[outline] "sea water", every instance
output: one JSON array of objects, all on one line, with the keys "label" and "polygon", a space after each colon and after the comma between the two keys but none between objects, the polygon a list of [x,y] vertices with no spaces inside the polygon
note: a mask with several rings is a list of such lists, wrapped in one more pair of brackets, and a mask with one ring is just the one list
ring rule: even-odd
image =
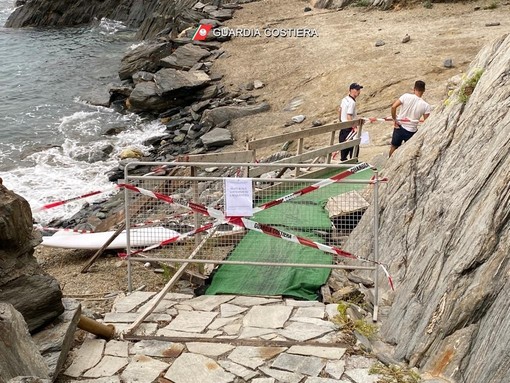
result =
[{"label": "sea water", "polygon": [[[144,122],[137,115],[119,113],[109,108],[92,106],[83,101],[82,96],[96,87],[119,84],[118,71],[121,59],[125,53],[140,42],[134,41],[134,31],[125,28],[121,23],[111,20],[99,20],[91,26],[61,29],[49,28],[29,28],[15,29],[3,27],[13,8],[14,0],[0,0],[0,173],[4,186],[25,198],[34,212],[39,207],[50,202],[68,199],[94,191],[109,190],[112,186],[105,173],[117,165],[119,153],[126,147],[135,147],[146,153],[150,149],[141,145],[147,138],[162,134],[165,127],[156,122]],[[68,218],[78,211],[84,199],[74,203],[34,213],[34,220],[43,225],[55,218]],[[107,160],[91,163],[82,158],[108,144],[115,148]],[[115,136],[106,136],[101,133],[112,127],[123,127],[123,132]],[[105,196],[100,195],[86,200],[91,202]]]}]

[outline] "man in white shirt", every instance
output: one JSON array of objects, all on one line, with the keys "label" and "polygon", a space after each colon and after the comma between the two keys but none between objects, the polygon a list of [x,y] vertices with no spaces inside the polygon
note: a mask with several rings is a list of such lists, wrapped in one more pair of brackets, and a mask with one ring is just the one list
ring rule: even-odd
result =
[{"label": "man in white shirt", "polygon": [[[357,119],[356,108],[356,99],[360,94],[363,87],[357,83],[352,83],[349,88],[349,94],[341,100],[341,104],[339,110],[339,116],[340,122],[351,121]],[[357,130],[357,126],[351,127],[353,128],[341,129],[339,133],[339,143],[347,141],[348,136],[354,134]],[[348,156],[352,159],[353,152],[353,148],[348,148],[340,151],[341,157],[341,161],[346,161]]]},{"label": "man in white shirt", "polygon": [[[392,104],[391,111],[391,115],[394,122],[394,127],[389,154],[389,158],[396,149],[409,140],[418,130],[418,122],[423,115],[423,120],[425,120],[429,117],[431,110],[430,105],[422,99],[422,96],[425,91],[425,83],[419,80],[415,82],[413,94],[407,93],[403,95]],[[399,114],[397,115],[397,107],[401,107]]]}]

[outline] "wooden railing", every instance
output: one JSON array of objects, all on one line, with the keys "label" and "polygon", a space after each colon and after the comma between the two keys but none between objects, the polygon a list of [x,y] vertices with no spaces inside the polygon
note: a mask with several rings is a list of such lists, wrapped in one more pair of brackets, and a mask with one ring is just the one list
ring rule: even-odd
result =
[{"label": "wooden railing", "polygon": [[[317,127],[306,128],[300,131],[281,134],[281,135],[264,138],[248,142],[246,146],[247,150],[243,151],[194,155],[187,156],[190,162],[254,163],[257,162],[257,150],[269,147],[274,145],[293,141],[297,141],[297,146],[295,155],[273,162],[276,165],[283,165],[287,163],[305,163],[310,160],[314,160],[320,157],[325,157],[328,164],[331,163],[331,158],[333,153],[344,149],[353,148],[353,158],[346,163],[356,161],[359,153],[360,138],[362,133],[363,119],[357,120],[330,124]],[[329,143],[323,147],[317,148],[308,151],[304,151],[305,139],[326,133],[330,133]],[[358,125],[358,130],[354,139],[340,143],[335,143],[338,139],[337,131],[354,126]],[[244,176],[257,177],[267,172],[267,168],[257,168],[249,170],[249,173]],[[296,169],[296,176],[299,176],[299,169]]]}]

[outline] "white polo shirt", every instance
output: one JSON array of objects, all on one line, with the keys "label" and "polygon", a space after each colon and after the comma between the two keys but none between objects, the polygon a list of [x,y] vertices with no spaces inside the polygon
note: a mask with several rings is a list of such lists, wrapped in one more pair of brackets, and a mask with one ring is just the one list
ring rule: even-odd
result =
[{"label": "white polo shirt", "polygon": [[400,107],[399,114],[397,115],[397,119],[401,119],[406,118],[412,120],[416,120],[416,122],[398,122],[402,127],[410,132],[417,132],[418,120],[425,114],[430,114],[431,110],[430,105],[421,98],[414,94],[407,93],[402,95],[399,99],[402,104]]},{"label": "white polo shirt", "polygon": [[352,115],[352,119],[355,120],[357,116],[356,113],[356,103],[354,99],[350,96],[348,95],[342,99],[340,107],[341,109],[341,113],[340,118],[341,122],[343,122],[348,121],[347,117],[348,113]]}]

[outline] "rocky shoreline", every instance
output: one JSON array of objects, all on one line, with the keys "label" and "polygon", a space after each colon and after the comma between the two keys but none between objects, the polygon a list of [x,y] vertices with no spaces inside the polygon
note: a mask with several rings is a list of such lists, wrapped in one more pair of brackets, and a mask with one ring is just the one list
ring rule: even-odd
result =
[{"label": "rocky shoreline", "polygon": [[[156,32],[153,27],[148,35],[157,35],[157,37],[144,40],[142,44],[125,54],[121,61],[119,72],[120,83],[95,88],[80,98],[92,105],[112,108],[120,113],[136,113],[149,121],[157,121],[166,126],[165,134],[146,140],[143,144],[151,148],[150,153],[144,156],[140,151],[129,147],[121,153],[118,165],[105,175],[112,183],[123,178],[125,165],[134,161],[159,162],[173,162],[180,156],[220,151],[222,147],[233,144],[234,140],[228,126],[233,119],[270,110],[269,104],[259,101],[253,91],[265,85],[260,81],[251,81],[235,91],[228,91],[226,85],[222,83],[222,76],[212,73],[213,62],[226,54],[221,45],[230,38],[224,33],[209,33],[204,41],[192,40],[197,26],[206,24],[218,29],[223,29],[223,21],[232,18],[235,10],[241,8],[241,3],[247,3],[254,0],[245,0],[219,6],[193,1],[178,2],[183,7],[187,4],[191,9],[180,9],[180,17],[175,16],[172,25]],[[81,211],[69,219],[52,221],[48,226],[86,230],[109,230],[100,223],[122,209],[122,200],[119,195],[103,202],[85,205]],[[91,163],[106,158],[112,150],[110,146],[97,153],[90,153],[85,160]],[[144,166],[134,170],[134,174],[143,175],[153,170]],[[14,12],[6,25],[14,27],[19,16]],[[171,169],[162,167],[153,175],[166,176]],[[122,128],[106,130],[103,135],[115,135],[121,132]],[[166,11],[178,12],[173,9]]]}]

